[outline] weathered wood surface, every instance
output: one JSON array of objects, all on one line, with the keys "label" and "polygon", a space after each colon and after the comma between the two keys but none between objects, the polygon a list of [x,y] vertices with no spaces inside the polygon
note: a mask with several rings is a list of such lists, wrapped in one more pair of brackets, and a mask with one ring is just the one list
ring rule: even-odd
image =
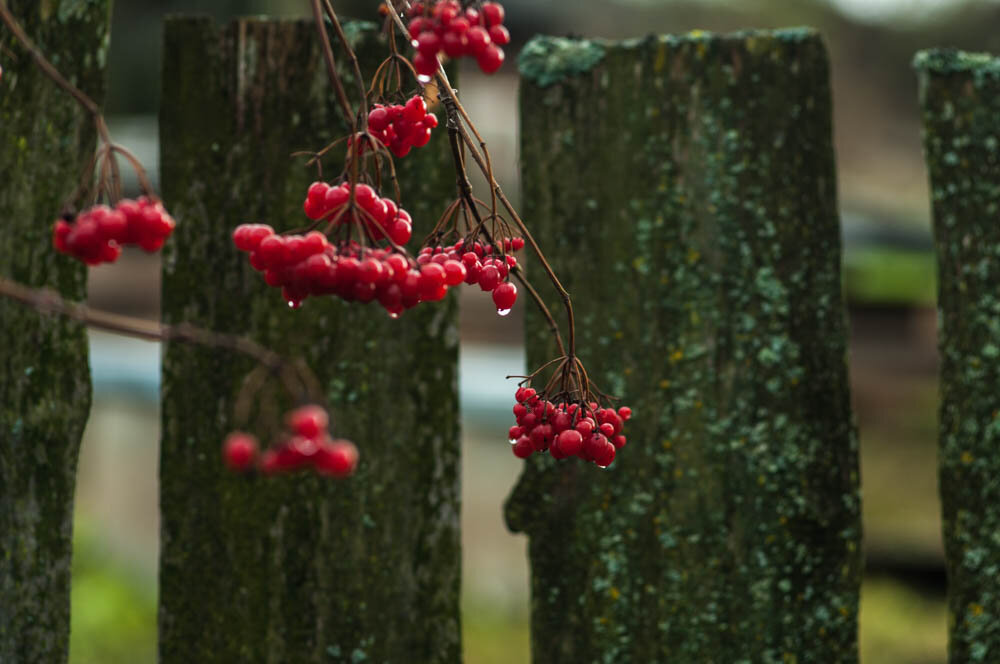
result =
[{"label": "weathered wood surface", "polygon": [[[857,439],[849,404],[827,55],[816,32],[797,29],[718,36],[700,33],[617,43],[542,38],[530,43],[521,57],[521,158],[525,218],[542,238],[576,305],[581,357],[598,383],[636,411],[626,428],[629,442],[606,472],[583,462],[532,458],[505,508],[509,526],[528,535],[532,575],[532,653],[536,663],[630,662],[801,663],[857,662],[857,603],[862,565]],[[534,368],[556,355],[543,320],[528,316],[528,362]],[[548,288],[550,308],[561,310]]]},{"label": "weathered wood surface", "polygon": [[[393,321],[376,305],[347,304],[328,298],[307,300],[301,310],[291,311],[232,246],[229,234],[238,223],[263,220],[282,230],[302,227],[304,191],[316,174],[288,156],[295,150],[316,149],[343,133],[312,23],[245,19],[220,29],[208,20],[174,18],[167,21],[161,137],[163,195],[179,226],[165,254],[163,316],[167,322],[185,321],[247,335],[289,356],[302,355],[319,376],[332,406],[333,433],[356,440],[362,455],[358,474],[345,482],[307,476],[255,479],[232,475],[221,466],[220,443],[232,424],[234,398],[252,363],[223,352],[170,343],[164,355],[161,476],[160,658],[165,664],[199,662],[459,662],[459,447],[455,300],[423,305]],[[415,238],[427,232],[455,188],[445,139],[442,134],[398,163],[405,206],[415,218]],[[349,30],[368,75],[388,51],[369,23]],[[356,88],[348,75],[345,86],[351,94]]]},{"label": "weathered wood surface", "polygon": [[[91,392],[85,329],[77,324],[44,315],[0,297],[0,662],[45,663],[64,662],[68,655],[70,619],[70,576],[73,504],[78,450],[90,406]],[[44,76],[7,28],[0,26],[0,60],[4,69],[0,91],[0,275],[34,287],[49,287],[76,301],[86,297],[86,268],[78,262],[54,251],[51,246],[52,225],[95,149],[94,122],[73,100]],[[31,37],[69,80],[100,101],[104,92],[109,13],[108,0],[94,0],[69,9],[29,0],[9,0],[6,5]]]},{"label": "weathered wood surface", "polygon": [[954,51],[925,51],[917,55],[915,63],[919,77],[925,154],[930,176],[938,271],[939,347],[941,358],[941,398],[939,432],[939,473],[945,552],[949,583],[949,662],[958,663],[996,661],[1000,656],[1000,578],[997,574],[997,562],[1000,558],[1000,478],[1000,391],[1000,201],[1000,58]]}]

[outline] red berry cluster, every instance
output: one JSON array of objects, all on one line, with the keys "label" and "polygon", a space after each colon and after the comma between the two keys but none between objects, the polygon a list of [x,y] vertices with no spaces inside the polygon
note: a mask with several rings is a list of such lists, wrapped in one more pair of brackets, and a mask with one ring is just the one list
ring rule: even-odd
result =
[{"label": "red berry cluster", "polygon": [[[507,280],[510,269],[518,264],[514,255],[494,256],[493,247],[476,242],[469,244],[463,240],[451,246],[422,247],[417,258],[417,263],[422,266],[435,263],[441,265],[447,274],[448,285],[457,285],[461,283],[476,284],[485,292],[491,292],[495,304],[500,315],[508,315],[516,300],[517,290],[515,285]],[[515,251],[524,247],[524,240],[518,237],[504,239],[504,251]]]},{"label": "red berry cluster", "polygon": [[[398,245],[405,245],[412,237],[412,217],[389,198],[380,198],[372,187],[366,184],[357,184],[354,188],[354,208],[349,207],[352,189],[348,181],[334,187],[320,180],[310,185],[303,205],[306,216],[313,220],[326,219],[333,220],[340,224],[347,224],[361,221],[378,241],[386,236]],[[361,212],[355,215],[356,210]]]},{"label": "red berry cluster", "polygon": [[438,119],[434,113],[428,113],[425,99],[420,95],[415,95],[404,105],[384,106],[376,103],[368,116],[368,126],[373,135],[392,151],[395,156],[401,158],[407,155],[413,147],[421,148],[429,142],[432,130],[438,126]]},{"label": "red berry cluster", "polygon": [[335,295],[347,301],[369,302],[376,299],[393,318],[422,302],[442,300],[449,286],[460,284],[447,274],[445,268],[436,263],[415,267],[405,256],[390,249],[363,247],[354,242],[341,247],[330,244],[322,233],[314,230],[304,235],[276,235],[271,227],[259,224],[243,224],[234,231],[233,238],[237,248],[249,252],[251,265],[263,274],[268,285],[282,288],[283,297],[295,309],[310,295]]},{"label": "red berry cluster", "polygon": [[435,2],[417,2],[410,8],[408,30],[417,50],[412,61],[418,74],[429,77],[435,75],[439,68],[438,54],[442,52],[450,58],[465,56],[475,57],[481,70],[488,74],[494,73],[503,63],[505,56],[502,47],[510,42],[510,34],[503,25],[504,15],[503,6],[495,2],[483,2],[478,10],[472,6],[464,10],[458,0],[439,0]]},{"label": "red berry cluster", "polygon": [[304,406],[289,414],[287,421],[289,431],[279,444],[260,454],[256,438],[247,433],[237,431],[230,434],[223,445],[223,458],[228,467],[236,471],[248,471],[256,465],[263,474],[273,474],[312,467],[321,474],[337,477],[347,477],[355,471],[358,459],[358,450],[352,442],[344,439],[332,439],[328,432],[328,416],[325,410],[318,406]]},{"label": "red berry cluster", "polygon": [[123,199],[113,208],[106,205],[96,205],[82,212],[74,219],[70,218],[57,221],[53,229],[53,247],[60,252],[70,255],[90,265],[114,262],[121,255],[121,247],[126,244],[136,245],[150,252],[158,251],[175,228],[175,222],[160,202],[143,197],[137,200]]},{"label": "red berry cluster", "polygon": [[632,413],[630,408],[600,408],[597,403],[591,402],[584,407],[576,403],[565,403],[555,404],[539,397],[533,388],[519,387],[515,394],[516,404],[513,409],[517,424],[508,431],[515,455],[520,458],[526,458],[534,452],[549,451],[553,458],[559,459],[574,456],[593,462],[602,467],[606,467],[612,463],[618,450],[625,446],[626,438],[622,433],[624,421],[628,420]]}]

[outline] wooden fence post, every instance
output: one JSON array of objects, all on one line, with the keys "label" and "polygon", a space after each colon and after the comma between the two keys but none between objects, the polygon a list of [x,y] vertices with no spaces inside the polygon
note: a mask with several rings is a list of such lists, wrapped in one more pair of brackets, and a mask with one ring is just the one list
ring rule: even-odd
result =
[{"label": "wooden fence post", "polygon": [[918,53],[914,62],[919,75],[925,154],[930,176],[939,283],[939,349],[941,357],[941,404],[939,428],[939,476],[946,561],[949,583],[949,661],[953,663],[995,661],[1000,655],[1000,581],[996,573],[1000,552],[1000,456],[997,449],[1000,442],[1000,181],[1000,59],[954,51],[937,50]]},{"label": "wooden fence post", "polygon": [[[827,54],[818,35],[806,28],[719,36],[701,33],[614,43],[544,38],[530,42],[521,57],[521,153],[525,219],[553,248],[553,260],[576,304],[580,355],[598,384],[636,410],[626,428],[629,442],[607,472],[587,463],[533,457],[506,505],[508,525],[528,535],[532,575],[532,651],[535,662],[716,662],[720,663],[857,662],[857,601],[861,574],[857,441],[849,404]],[[530,369],[555,356],[542,319],[528,316],[528,358]],[[549,288],[550,308],[560,308]]]},{"label": "wooden fence post", "polygon": [[[39,313],[0,297],[0,662],[43,663],[64,662],[68,656],[70,617],[70,575],[73,505],[78,451],[91,400],[86,334],[83,326]],[[34,287],[47,286],[76,301],[86,297],[86,267],[54,251],[51,246],[52,225],[94,151],[96,135],[92,118],[45,76],[5,27],[0,26],[0,62],[4,68],[0,91],[0,275]],[[33,0],[8,0],[7,7],[46,55],[53,59],[66,77],[98,101],[104,94],[109,12],[107,0],[94,0],[65,13]]]},{"label": "wooden fence post", "polygon": [[[234,398],[252,364],[229,354],[169,343],[164,358],[161,475],[160,657],[162,662],[457,662],[461,658],[458,599],[460,569],[456,302],[452,299],[419,307],[394,322],[379,308],[315,297],[293,312],[232,247],[230,232],[240,222],[262,221],[284,230],[303,226],[303,193],[316,174],[289,156],[293,151],[315,149],[344,134],[312,23],[242,19],[220,30],[210,20],[174,18],[166,23],[164,87],[161,126],[163,195],[179,226],[165,254],[163,316],[168,323],[185,321],[247,335],[287,355],[304,357],[324,386],[332,408],[333,432],[357,441],[362,457],[358,474],[344,482],[306,475],[255,479],[233,475],[222,467],[219,444],[232,425]],[[455,188],[445,138],[441,135],[398,163],[404,206],[414,215],[417,236],[429,229]],[[348,29],[367,75],[389,51],[372,24],[353,24]],[[347,91],[354,92],[354,82],[345,71]]]}]

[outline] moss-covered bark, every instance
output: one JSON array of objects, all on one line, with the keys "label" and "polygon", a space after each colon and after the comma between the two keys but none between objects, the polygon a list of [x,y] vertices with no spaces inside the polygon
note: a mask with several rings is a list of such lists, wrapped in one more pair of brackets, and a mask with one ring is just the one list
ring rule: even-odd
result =
[{"label": "moss-covered bark", "polygon": [[[90,384],[85,330],[81,326],[46,316],[0,297],[0,662],[50,663],[66,661],[69,640],[71,535],[76,466],[80,441],[90,406]],[[79,263],[51,250],[51,226],[96,146],[92,120],[72,99],[43,76],[6,28],[0,27],[3,74],[0,96],[0,275],[35,287],[50,286],[69,299],[84,299],[87,270]],[[107,48],[109,4],[106,0],[83,2],[38,2],[34,0],[11,0],[7,6],[66,77],[99,101],[104,91],[104,61]]]},{"label": "moss-covered bark", "polygon": [[997,661],[1000,656],[1000,575],[996,572],[1000,554],[1000,453],[1000,395],[1000,223],[1000,59],[952,51],[929,51],[918,54],[915,63],[919,76],[926,159],[930,175],[939,282],[939,348],[941,356],[941,402],[939,432],[939,474],[945,550],[949,582],[949,661],[953,663]]},{"label": "moss-covered bark", "polygon": [[[163,314],[167,322],[188,321],[249,336],[289,356],[303,356],[326,388],[335,434],[356,440],[362,455],[358,474],[345,482],[311,476],[247,479],[224,470],[219,445],[232,424],[234,398],[252,364],[240,356],[178,344],[167,345],[163,370],[163,435],[161,466],[160,654],[162,663],[255,662],[457,662],[460,658],[458,595],[460,577],[456,302],[425,304],[393,321],[379,307],[315,298],[292,312],[231,245],[230,232],[239,223],[262,220],[284,230],[303,226],[303,194],[316,173],[289,156],[294,150],[316,149],[344,133],[311,23],[245,19],[220,30],[208,20],[174,19],[166,22],[164,91],[161,123],[163,195],[179,226],[165,256]],[[444,136],[399,162],[403,204],[415,217],[416,235],[428,231],[454,188]],[[387,51],[370,24],[351,26],[363,68],[370,74]],[[283,410],[287,400],[265,396]]]},{"label": "moss-covered bark", "polygon": [[[857,661],[856,623],[861,569],[857,444],[849,403],[827,56],[820,38],[809,29],[716,36],[702,33],[615,43],[537,39],[522,54],[521,155],[525,217],[542,239],[574,300],[579,328],[579,353],[595,381],[636,410],[626,428],[629,442],[606,472],[586,463],[533,457],[506,506],[508,525],[531,538],[533,661],[581,664],[595,662],[825,663]],[[528,364],[535,367],[555,355],[543,321],[533,314],[528,319]],[[551,309],[560,309],[548,288]]]}]

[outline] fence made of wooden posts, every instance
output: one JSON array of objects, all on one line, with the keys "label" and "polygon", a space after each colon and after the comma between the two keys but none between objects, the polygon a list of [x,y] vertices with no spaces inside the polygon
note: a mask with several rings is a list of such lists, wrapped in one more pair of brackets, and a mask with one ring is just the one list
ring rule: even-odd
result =
[{"label": "fence made of wooden posts", "polygon": [[[863,567],[858,440],[850,406],[828,59],[820,34],[807,29],[656,37],[618,42],[536,37],[521,54],[521,180],[524,217],[544,243],[576,306],[581,351],[594,379],[635,409],[626,446],[609,469],[534,455],[504,506],[507,525],[530,539],[532,660],[549,664],[707,662],[722,664],[857,662],[859,592]],[[313,176],[288,154],[345,133],[311,23],[247,18],[221,28],[208,19],[170,18],[166,23],[160,135],[162,197],[179,224],[163,256],[162,318],[247,336],[305,361],[317,372],[338,425],[363,447],[359,473],[345,482],[303,476],[249,480],[225,470],[218,456],[249,361],[188,345],[167,343],[163,357],[160,486],[159,654],[161,663],[246,662],[461,662],[457,304],[454,297],[392,319],[373,307],[321,301],[291,312],[230,245],[234,226],[259,219],[298,227],[303,193]],[[916,57],[939,269],[941,377],[940,474],[949,588],[950,662],[1000,662],[1000,259],[1000,68],[997,59],[934,50]],[[0,298],[0,663],[65,662],[68,650],[72,505],[77,453],[90,398],[85,332],[80,326]],[[50,222],[94,148],[93,123],[22,58],[6,63],[0,112],[0,275],[82,299],[86,271],[50,250]],[[69,18],[22,11],[31,33],[79,85],[101,97],[108,3],[94,1]],[[399,162],[399,178],[420,235],[454,196],[454,174],[443,139]],[[528,364],[534,368],[554,356],[546,322],[527,306]],[[369,75],[386,46],[373,26],[356,23],[349,34]],[[560,304],[554,289],[541,289],[552,310]]]}]

